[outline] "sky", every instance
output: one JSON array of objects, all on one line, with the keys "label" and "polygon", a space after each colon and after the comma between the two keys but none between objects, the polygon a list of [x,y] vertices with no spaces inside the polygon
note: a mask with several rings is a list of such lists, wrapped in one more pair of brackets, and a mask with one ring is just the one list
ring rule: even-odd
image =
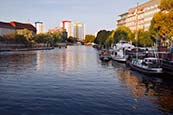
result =
[{"label": "sky", "polygon": [[116,20],[118,19],[118,15],[125,12],[130,8],[135,7],[137,3],[141,4],[149,0],[0,0],[1,4],[0,5],[0,21],[4,21],[6,22],[13,21],[24,22],[22,23],[28,22],[26,23],[31,22],[34,24],[34,22],[39,21],[43,22],[46,26],[46,30],[56,27],[60,26],[60,22],[63,20],[70,20],[75,23],[76,22],[80,22],[85,24],[85,28],[86,34],[94,34],[100,30],[106,29],[111,31],[116,29]]}]

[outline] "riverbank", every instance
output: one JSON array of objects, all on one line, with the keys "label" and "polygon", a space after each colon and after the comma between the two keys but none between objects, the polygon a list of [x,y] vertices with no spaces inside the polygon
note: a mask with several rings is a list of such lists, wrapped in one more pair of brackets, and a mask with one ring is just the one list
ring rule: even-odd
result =
[{"label": "riverbank", "polygon": [[39,48],[15,48],[17,49],[9,48],[2,48],[1,47],[0,52],[7,52],[20,51],[27,51],[40,50],[51,50],[55,48],[53,47],[43,47]]}]

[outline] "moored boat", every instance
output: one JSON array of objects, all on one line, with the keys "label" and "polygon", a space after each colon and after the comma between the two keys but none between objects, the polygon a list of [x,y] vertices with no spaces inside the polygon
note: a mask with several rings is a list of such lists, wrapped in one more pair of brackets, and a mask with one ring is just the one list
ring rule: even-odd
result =
[{"label": "moored boat", "polygon": [[111,55],[109,50],[105,49],[101,50],[101,51],[99,55],[100,60],[105,61],[110,61],[111,59]]},{"label": "moored boat", "polygon": [[129,64],[131,68],[132,69],[140,72],[144,74],[151,75],[155,75],[159,76],[157,75],[162,75],[163,71],[163,70],[160,66],[160,62],[158,58],[152,57],[147,57],[149,58],[140,59],[136,58],[132,59],[132,60]]},{"label": "moored boat", "polygon": [[128,56],[127,52],[133,49],[134,47],[135,46],[131,44],[126,41],[122,41],[122,39],[120,42],[116,44],[112,52],[112,56],[111,54],[112,60],[123,63],[125,63],[128,57]]},{"label": "moored boat", "polygon": [[162,67],[164,72],[169,74],[172,75],[173,75],[173,53],[169,53],[165,55],[168,55],[166,57],[168,58],[162,58],[161,61],[161,67]]}]

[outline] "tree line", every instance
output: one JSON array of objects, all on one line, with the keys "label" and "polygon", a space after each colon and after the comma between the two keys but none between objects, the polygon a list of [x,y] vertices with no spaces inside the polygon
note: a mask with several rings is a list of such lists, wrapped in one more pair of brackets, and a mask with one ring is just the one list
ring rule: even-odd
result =
[{"label": "tree line", "polygon": [[0,36],[0,42],[8,44],[14,43],[12,44],[22,44],[26,47],[32,47],[36,44],[44,44],[44,46],[50,46],[50,47],[54,46],[58,43],[65,42],[67,39],[67,32],[59,32],[49,33],[51,32],[37,34],[33,34],[33,32],[29,30],[25,29],[21,29],[23,30],[18,30],[14,33],[7,34],[2,36]]}]

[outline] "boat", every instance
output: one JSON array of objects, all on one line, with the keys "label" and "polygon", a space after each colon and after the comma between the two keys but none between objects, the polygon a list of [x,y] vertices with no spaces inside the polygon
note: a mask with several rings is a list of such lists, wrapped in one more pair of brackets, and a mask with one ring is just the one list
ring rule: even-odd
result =
[{"label": "boat", "polygon": [[100,60],[105,61],[110,61],[111,60],[111,56],[110,51],[106,49],[102,49],[100,53],[99,52],[99,56]]},{"label": "boat", "polygon": [[120,42],[115,45],[111,54],[112,60],[123,63],[125,63],[128,57],[128,56],[127,52],[131,51],[135,46],[130,43],[129,43],[126,41],[121,40]]},{"label": "boat", "polygon": [[162,67],[160,66],[160,62],[159,58],[151,57],[146,57],[148,58],[141,59],[137,58],[133,58],[129,64],[129,65],[131,68],[132,69],[140,72],[144,74],[151,75],[162,75],[163,71]]},{"label": "boat", "polygon": [[163,57],[161,59],[161,67],[162,67],[164,72],[170,75],[173,75],[173,53],[165,53]]}]

